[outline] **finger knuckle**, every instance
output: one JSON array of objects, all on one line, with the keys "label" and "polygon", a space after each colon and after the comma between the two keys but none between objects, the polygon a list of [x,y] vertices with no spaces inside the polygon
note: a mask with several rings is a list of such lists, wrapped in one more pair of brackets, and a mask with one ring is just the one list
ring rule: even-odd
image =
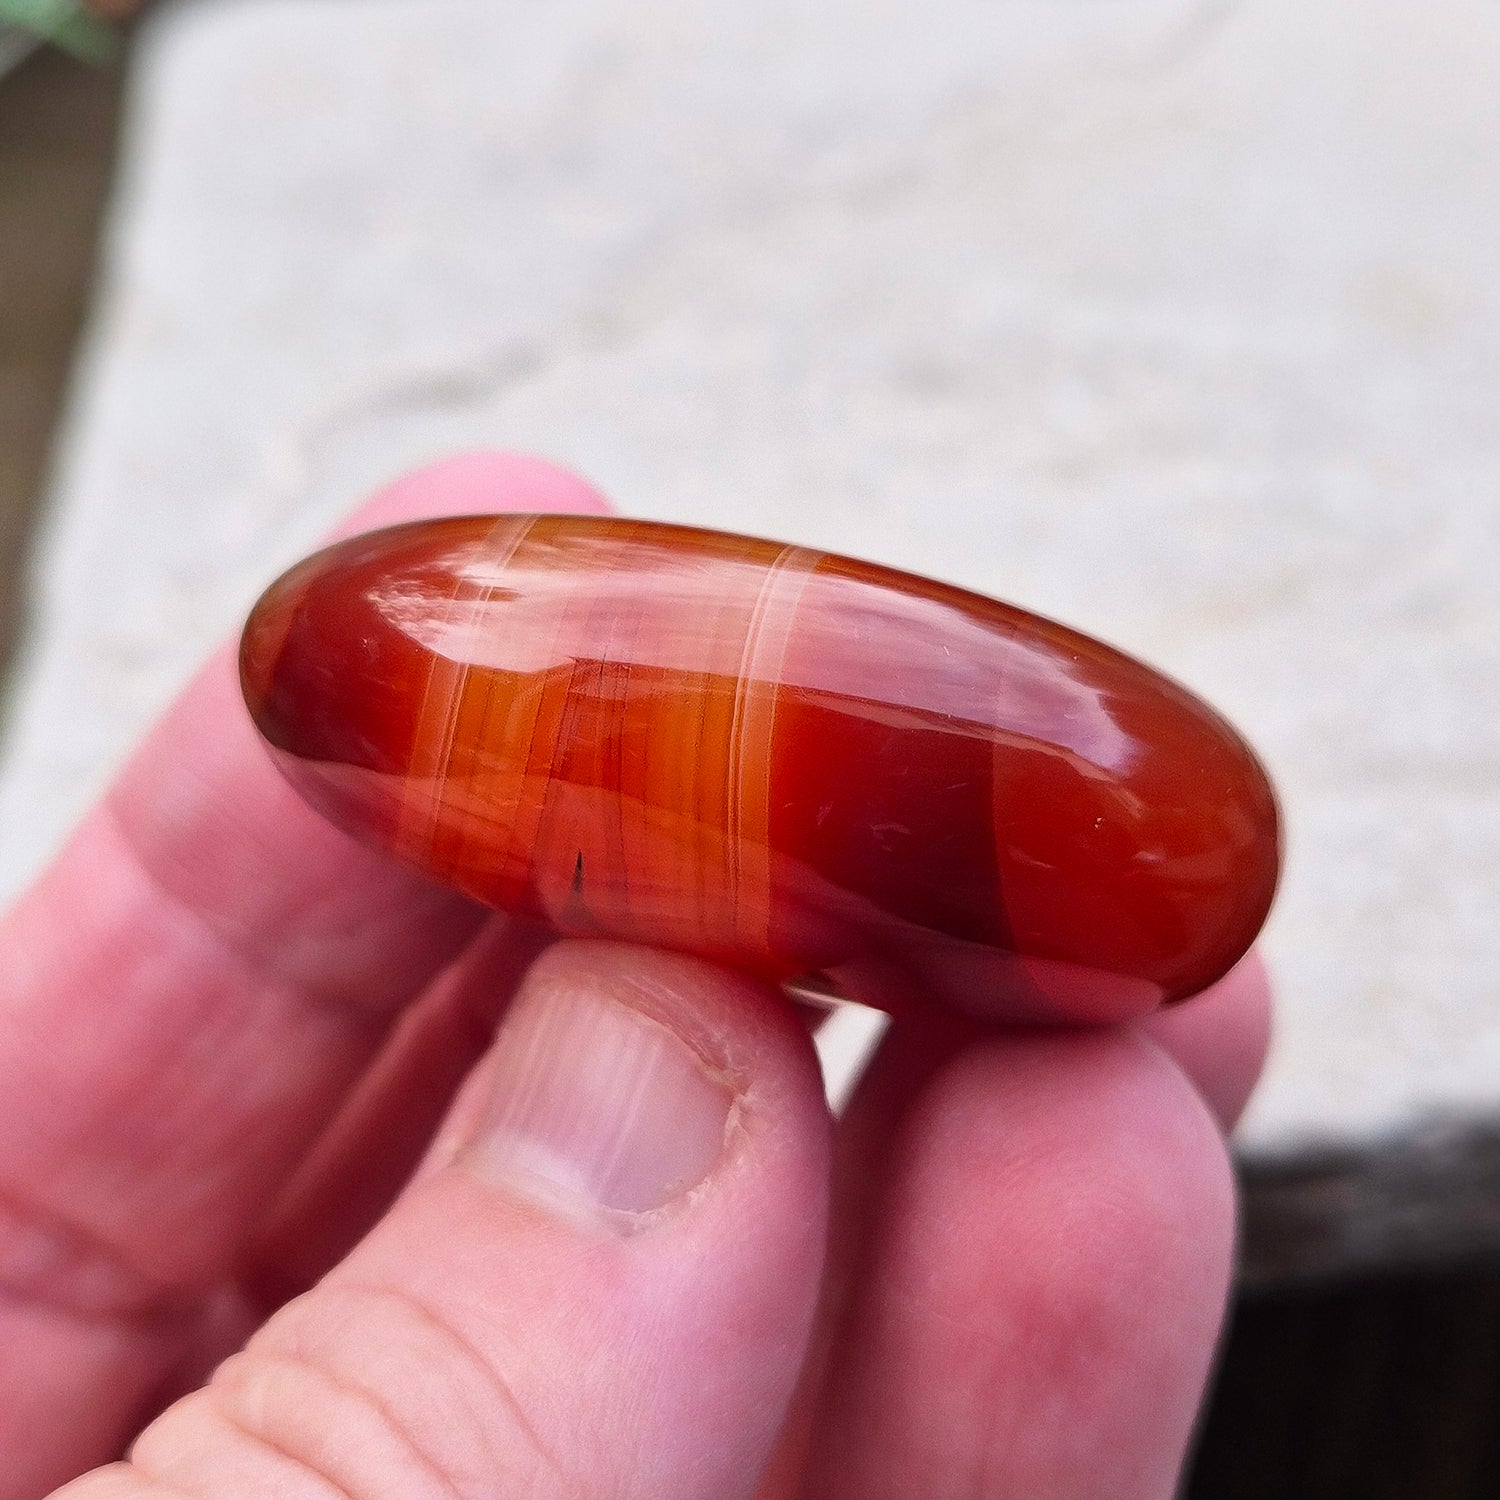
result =
[{"label": "finger knuckle", "polygon": [[[490,1347],[482,1349],[442,1310],[414,1292],[396,1286],[328,1285],[283,1309],[239,1357],[241,1370],[227,1364],[213,1384],[229,1394],[247,1385],[245,1370],[263,1369],[254,1382],[292,1420],[320,1399],[326,1412],[336,1404],[348,1425],[383,1437],[393,1456],[425,1480],[426,1489],[395,1489],[393,1494],[431,1493],[445,1500],[486,1500],[498,1491],[562,1497],[598,1494],[578,1480],[573,1466],[557,1454],[525,1393],[528,1383],[504,1368]],[[385,1500],[385,1492],[346,1486],[357,1500]]]},{"label": "finger knuckle", "polygon": [[[198,1500],[220,1495],[227,1476],[249,1492],[277,1493],[291,1500],[378,1500],[392,1494],[432,1492],[430,1476],[414,1476],[414,1455],[358,1397],[333,1387],[317,1372],[282,1361],[237,1356],[226,1363],[208,1387],[180,1401],[143,1433],[130,1452],[130,1468],[147,1482],[149,1494]],[[385,1466],[386,1478],[377,1479],[376,1464]]]}]

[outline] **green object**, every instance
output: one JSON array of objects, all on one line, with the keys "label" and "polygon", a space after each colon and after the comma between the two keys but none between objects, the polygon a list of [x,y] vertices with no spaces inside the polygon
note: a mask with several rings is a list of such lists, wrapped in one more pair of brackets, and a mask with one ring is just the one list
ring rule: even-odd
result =
[{"label": "green object", "polygon": [[113,28],[101,18],[85,10],[74,0],[0,0],[0,22],[8,22],[56,45],[84,61],[95,63],[104,63],[114,57],[117,47],[117,37]]}]

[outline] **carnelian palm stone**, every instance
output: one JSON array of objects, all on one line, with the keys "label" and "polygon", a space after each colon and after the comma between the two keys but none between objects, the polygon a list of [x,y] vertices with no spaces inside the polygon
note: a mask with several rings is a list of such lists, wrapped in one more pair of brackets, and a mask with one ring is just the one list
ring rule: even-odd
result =
[{"label": "carnelian palm stone", "polygon": [[1007,604],[864,562],[746,537],[622,519],[508,515],[418,522],[342,541],[295,567],[264,593],[243,634],[240,673],[254,722],[304,798],[342,828],[488,905],[544,920],[563,933],[601,935],[689,951],[768,977],[878,973],[889,993],[930,997],[998,1019],[1112,1021],[1197,992],[1233,966],[1265,920],[1280,864],[1277,804],[1263,768],[1235,730],[1188,691],[1108,646]]}]

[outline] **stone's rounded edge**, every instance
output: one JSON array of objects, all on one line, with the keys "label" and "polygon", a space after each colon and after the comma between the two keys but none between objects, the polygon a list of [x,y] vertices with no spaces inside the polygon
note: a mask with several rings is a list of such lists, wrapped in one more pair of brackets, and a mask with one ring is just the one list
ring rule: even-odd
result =
[{"label": "stone's rounded edge", "polygon": [[269,712],[277,670],[292,627],[297,601],[305,590],[303,578],[313,572],[317,559],[310,558],[273,582],[256,601],[241,632],[237,653],[237,670],[241,692],[258,732],[274,748],[282,743],[283,729]]}]

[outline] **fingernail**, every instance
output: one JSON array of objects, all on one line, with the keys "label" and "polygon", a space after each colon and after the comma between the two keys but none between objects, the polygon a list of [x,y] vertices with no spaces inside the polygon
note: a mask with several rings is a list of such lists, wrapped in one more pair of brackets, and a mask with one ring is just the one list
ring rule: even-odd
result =
[{"label": "fingernail", "polygon": [[577,974],[555,979],[542,970],[525,982],[497,1036],[493,1091],[473,1148],[482,1170],[537,1199],[637,1214],[668,1204],[704,1179],[722,1153],[732,1098],[730,1091],[709,1074],[702,1060],[669,1029],[612,996],[604,983],[581,986]]}]

